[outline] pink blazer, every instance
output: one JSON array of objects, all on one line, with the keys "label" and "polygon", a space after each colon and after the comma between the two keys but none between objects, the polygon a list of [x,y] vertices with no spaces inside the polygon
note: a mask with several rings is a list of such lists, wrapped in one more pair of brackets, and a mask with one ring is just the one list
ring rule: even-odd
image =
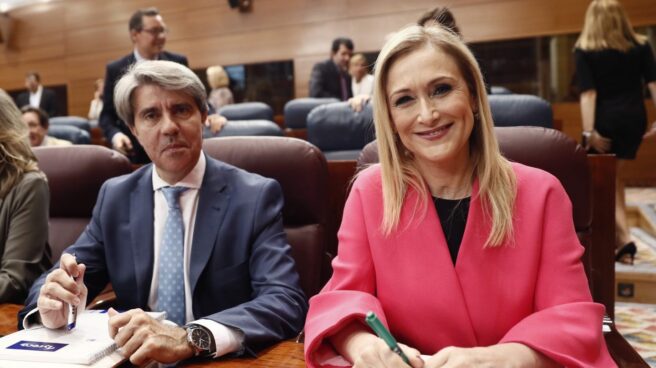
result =
[{"label": "pink blazer", "polygon": [[577,238],[573,224],[571,202],[558,180],[547,172],[513,163],[518,188],[514,216],[514,243],[492,248],[483,248],[491,225],[484,215],[478,192],[478,182],[474,183],[466,227],[455,267],[451,260],[440,222],[430,198],[424,212],[414,209],[419,193],[408,190],[397,231],[385,238],[380,231],[383,209],[380,167],[376,165],[365,170],[355,182],[346,204],[339,234],[339,251],[333,262],[333,276],[321,293],[312,298],[306,322],[305,356],[308,367],[340,365],[336,353],[326,338],[355,319],[362,319],[368,310],[375,311],[398,341],[416,348],[424,354],[434,354],[446,346],[470,347],[512,342],[525,344],[567,367],[616,367],[608,353],[601,330],[604,307],[592,301],[586,277],[580,259],[584,251]]}]

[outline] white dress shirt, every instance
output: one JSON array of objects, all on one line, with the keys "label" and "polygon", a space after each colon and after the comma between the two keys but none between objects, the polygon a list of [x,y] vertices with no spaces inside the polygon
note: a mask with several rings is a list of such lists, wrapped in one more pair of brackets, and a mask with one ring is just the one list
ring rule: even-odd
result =
[{"label": "white dress shirt", "polygon": [[43,88],[40,84],[37,89],[34,93],[30,92],[29,97],[29,105],[36,108],[39,108],[43,90]]},{"label": "white dress shirt", "polygon": [[373,86],[374,78],[372,74],[367,74],[359,81],[361,82],[356,82],[355,78],[352,78],[352,88],[353,96],[364,95],[372,95],[373,91]]},{"label": "white dress shirt", "polygon": [[199,324],[209,329],[213,335],[216,343],[216,351],[215,358],[241,349],[244,337],[240,331],[232,329],[214,321],[207,319],[194,320],[192,293],[189,281],[189,269],[192,243],[200,189],[206,168],[206,159],[202,151],[195,167],[190,171],[188,175],[178,182],[171,185],[160,178],[154,165],[152,172],[152,178],[154,198],[154,261],[150,292],[148,304],[151,310],[157,311],[157,298],[159,267],[159,253],[161,246],[162,234],[168,213],[168,207],[166,199],[160,189],[167,186],[181,186],[190,188],[180,195],[180,205],[185,230],[184,239],[184,262],[185,318],[186,322]]}]

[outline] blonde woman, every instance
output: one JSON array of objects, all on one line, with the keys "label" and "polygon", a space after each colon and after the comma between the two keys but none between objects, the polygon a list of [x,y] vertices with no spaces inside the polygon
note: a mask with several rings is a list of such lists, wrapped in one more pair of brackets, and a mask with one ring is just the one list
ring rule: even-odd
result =
[{"label": "blonde woman", "polygon": [[[588,7],[582,32],[575,46],[576,71],[581,92],[580,101],[583,129],[583,145],[587,148],[600,153],[614,153],[617,158],[617,172],[619,173],[625,160],[634,159],[644,136],[656,134],[656,121],[652,127],[651,132],[646,135],[647,116],[644,104],[643,83],[648,84],[654,104],[656,105],[656,66],[652,50],[645,37],[635,33],[621,5],[616,0],[593,0]],[[626,221],[624,187],[621,181],[617,179],[616,190],[616,261],[632,264],[636,251],[636,246],[631,240]]]},{"label": "blonde woman", "polygon": [[346,204],[339,237],[339,252],[333,263],[333,276],[321,293],[311,299],[306,323],[305,356],[308,367],[353,365],[357,367],[407,367],[402,360],[362,322],[366,312],[374,311],[400,343],[412,367],[528,366],[533,367],[570,366],[593,367],[614,367],[601,333],[603,306],[592,302],[581,260],[584,251],[577,238],[573,225],[571,204],[559,181],[548,173],[504,160],[498,149],[483,80],[473,55],[458,37],[440,27],[411,26],[397,33],[384,45],[376,64],[373,101],[380,163],[365,170],[356,179]]},{"label": "blonde woman", "polygon": [[27,126],[22,122],[20,112],[11,99],[4,91],[0,89],[0,303],[23,303],[29,289],[35,279],[50,267],[50,251],[47,243],[48,235],[49,191],[45,176],[38,170],[35,156],[30,149]]},{"label": "blonde woman", "polygon": [[229,78],[227,73],[222,66],[217,65],[215,66],[208,67],[206,71],[207,79],[211,89],[212,89],[208,98],[208,102],[213,109],[217,111],[222,107],[234,103],[233,95],[229,88]]}]

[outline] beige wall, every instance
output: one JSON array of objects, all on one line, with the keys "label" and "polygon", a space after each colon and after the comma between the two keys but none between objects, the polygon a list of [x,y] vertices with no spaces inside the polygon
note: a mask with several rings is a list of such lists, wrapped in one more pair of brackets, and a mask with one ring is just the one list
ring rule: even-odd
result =
[{"label": "beige wall", "polygon": [[[161,0],[152,2],[121,0],[53,0],[48,3],[17,9],[10,13],[16,24],[11,47],[0,52],[0,88],[9,89],[23,88],[24,73],[30,70],[40,71],[45,84],[67,84],[69,114],[85,115],[93,92],[93,81],[103,75],[105,63],[131,51],[126,22],[135,8],[158,5],[171,31],[166,49],[188,55],[192,69],[217,64],[247,63],[290,59],[294,60],[296,97],[306,96],[309,74],[314,63],[328,56],[331,39],[341,35],[353,37],[357,51],[374,51],[380,48],[387,34],[413,21],[426,9],[445,2],[426,0],[254,0],[253,12],[245,14],[230,9],[225,0]],[[580,30],[587,2],[579,0],[459,0],[449,2],[466,39],[472,41],[506,39],[540,35],[571,33]],[[653,0],[623,0],[634,25],[656,24],[656,7]]]}]

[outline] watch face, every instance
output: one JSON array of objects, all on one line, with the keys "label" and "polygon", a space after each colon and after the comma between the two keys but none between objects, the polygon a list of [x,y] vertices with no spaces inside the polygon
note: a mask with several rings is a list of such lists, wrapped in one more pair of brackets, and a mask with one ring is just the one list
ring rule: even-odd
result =
[{"label": "watch face", "polygon": [[203,350],[210,350],[211,346],[211,338],[208,332],[201,328],[194,328],[191,332],[191,338],[192,342],[198,349]]}]

